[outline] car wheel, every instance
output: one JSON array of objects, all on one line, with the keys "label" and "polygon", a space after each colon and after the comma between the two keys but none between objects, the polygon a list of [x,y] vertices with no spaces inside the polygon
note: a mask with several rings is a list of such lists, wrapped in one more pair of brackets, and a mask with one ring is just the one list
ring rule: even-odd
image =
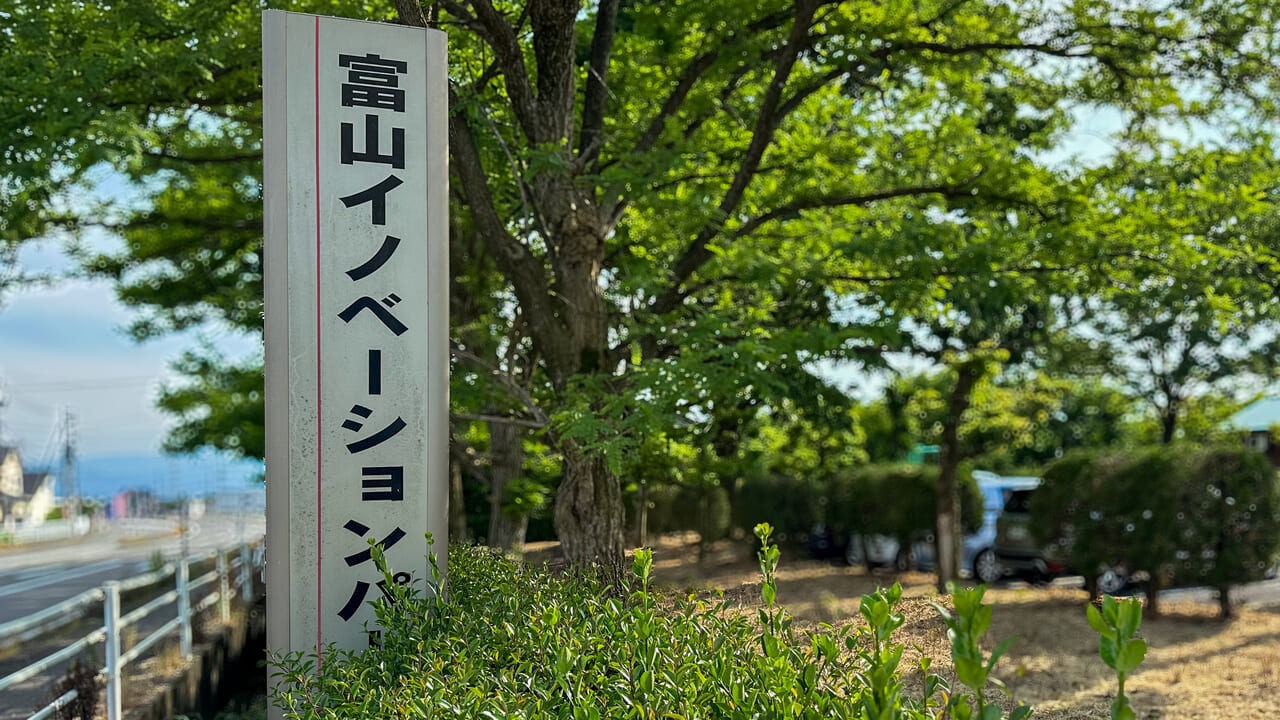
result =
[{"label": "car wheel", "polygon": [[992,549],[985,549],[976,556],[973,563],[974,576],[980,583],[991,584],[1003,578],[1003,570]]},{"label": "car wheel", "polygon": [[1100,593],[1108,595],[1113,595],[1121,591],[1128,585],[1129,579],[1127,574],[1117,569],[1108,567],[1097,578],[1097,588]]},{"label": "car wheel", "polygon": [[864,564],[864,559],[862,549],[861,538],[855,535],[850,537],[846,545],[845,554],[845,560],[848,565],[853,566],[860,566]]},{"label": "car wheel", "polygon": [[913,564],[913,554],[910,550],[909,545],[905,547],[900,547],[898,552],[895,557],[894,562],[894,567],[897,572],[904,572],[910,570]]}]

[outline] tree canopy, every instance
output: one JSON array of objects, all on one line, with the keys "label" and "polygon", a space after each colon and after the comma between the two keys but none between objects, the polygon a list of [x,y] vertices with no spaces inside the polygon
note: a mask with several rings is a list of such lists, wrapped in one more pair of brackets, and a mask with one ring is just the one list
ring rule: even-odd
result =
[{"label": "tree canopy", "polygon": [[[1154,5],[1078,0],[1011,4],[972,0],[803,0],[541,1],[443,0],[421,4],[314,0],[290,9],[440,27],[450,35],[450,147],[454,310],[472,308],[454,340],[459,350],[520,381],[496,404],[459,389],[475,413],[497,409],[546,418],[546,439],[564,460],[554,519],[569,560],[616,570],[623,550],[619,470],[628,451],[689,415],[711,417],[756,398],[797,394],[815,360],[858,360],[875,366],[892,350],[920,350],[961,368],[1031,352],[1055,298],[1094,292],[1104,281],[1142,292],[1142,276],[1181,278],[1215,249],[1176,237],[1179,253],[1134,244],[1118,219],[1093,212],[1100,186],[1081,171],[1046,161],[1082,113],[1106,107],[1124,120],[1117,142],[1146,162],[1178,123],[1214,124],[1229,138],[1271,116],[1277,89],[1275,7],[1269,0],[1190,0]],[[85,254],[87,268],[117,280],[121,299],[141,311],[133,334],[142,338],[214,319],[250,333],[259,329],[261,277],[259,7],[227,0],[189,4],[147,0],[109,6],[46,0],[3,12],[12,32],[0,35],[0,75],[12,81],[0,102],[6,166],[0,185],[0,240],[9,245],[61,228],[108,227],[126,242],[120,254]],[[176,448],[209,444],[253,453],[254,361],[230,368],[198,348],[181,362],[194,384],[165,393],[164,407],[187,420],[171,440]],[[71,201],[105,167],[130,180],[130,198],[105,205]],[[493,372],[456,373],[490,383]],[[232,405],[241,422],[222,423]]]}]

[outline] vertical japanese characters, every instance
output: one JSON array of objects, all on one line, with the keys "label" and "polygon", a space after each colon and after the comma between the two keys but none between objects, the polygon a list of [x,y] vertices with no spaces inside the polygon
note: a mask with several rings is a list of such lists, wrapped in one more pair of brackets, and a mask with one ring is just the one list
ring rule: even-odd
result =
[{"label": "vertical japanese characters", "polygon": [[[346,326],[355,323],[380,323],[386,331],[379,346],[355,349],[366,358],[365,401],[352,405],[341,427],[351,434],[343,449],[349,456],[360,456],[360,477],[349,478],[352,492],[358,492],[363,518],[347,518],[342,526],[350,535],[355,551],[342,558],[348,567],[361,569],[368,579],[357,579],[344,603],[332,610],[345,622],[351,622],[375,586],[390,598],[389,590],[373,564],[369,540],[374,538],[383,550],[391,549],[407,535],[400,526],[375,531],[381,503],[405,503],[407,493],[422,492],[422,483],[406,482],[406,467],[379,447],[410,427],[394,406],[405,394],[401,388],[383,386],[383,352],[415,331],[394,313],[402,298],[394,292],[369,294],[364,288],[385,269],[396,264],[396,254],[402,243],[394,214],[389,212],[388,198],[405,183],[394,171],[405,169],[406,128],[402,127],[406,104],[406,91],[400,80],[409,73],[408,63],[372,53],[363,55],[338,54],[337,65],[346,72],[341,87],[342,116],[360,120],[340,123],[340,157],[342,165],[368,164],[388,167],[384,180],[339,197],[346,212],[359,213],[362,228],[366,217],[368,232],[339,242],[369,249],[368,259],[345,271],[343,284],[353,299],[337,315]],[[393,579],[403,585],[412,581],[412,573],[400,572]],[[390,148],[382,143],[389,124]],[[377,631],[372,631],[371,642],[376,641]]]}]

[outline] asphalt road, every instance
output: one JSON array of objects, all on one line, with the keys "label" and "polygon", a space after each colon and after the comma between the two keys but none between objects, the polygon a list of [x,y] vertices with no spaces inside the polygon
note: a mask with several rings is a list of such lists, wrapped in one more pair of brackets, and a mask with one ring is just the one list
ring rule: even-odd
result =
[{"label": "asphalt road", "polygon": [[[168,562],[182,555],[185,546],[188,555],[198,555],[213,549],[231,547],[243,540],[254,541],[261,537],[266,524],[261,516],[232,517],[216,516],[190,522],[185,538],[177,533],[142,535],[116,528],[72,540],[55,542],[0,553],[0,624],[37,612],[111,580],[122,580],[151,571],[155,552]],[[57,650],[101,624],[101,604],[90,605],[90,617],[0,653],[0,678]],[[59,667],[0,692],[0,720],[26,718],[34,708],[47,701],[49,684],[64,671]],[[139,639],[174,616],[177,610],[169,606],[143,620],[134,630]],[[126,603],[126,611],[146,598],[138,598]],[[206,586],[197,595],[210,591]],[[93,654],[101,656],[100,647]]]},{"label": "asphalt road", "polygon": [[[181,556],[184,539],[176,532],[161,536],[141,536],[116,529],[93,533],[75,540],[15,549],[0,553],[0,624],[10,621],[51,606],[110,580],[121,580],[149,571],[153,555],[158,550],[167,561]],[[243,539],[251,541],[262,536],[266,521],[260,516],[246,516],[241,535],[241,523],[235,517],[217,516],[190,522],[186,541],[189,554],[196,555],[213,549],[235,545]]]}]

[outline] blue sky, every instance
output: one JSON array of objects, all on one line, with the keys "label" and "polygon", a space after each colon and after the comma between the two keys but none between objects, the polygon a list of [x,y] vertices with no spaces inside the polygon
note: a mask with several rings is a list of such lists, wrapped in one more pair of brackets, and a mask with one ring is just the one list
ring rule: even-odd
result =
[{"label": "blue sky", "polygon": [[[0,409],[0,442],[17,444],[27,466],[35,467],[56,456],[50,445],[66,408],[75,414],[78,455],[87,461],[86,472],[95,469],[94,459],[130,457],[160,460],[160,445],[172,420],[155,410],[154,400],[161,383],[175,379],[167,364],[196,341],[197,333],[185,333],[137,344],[121,331],[131,321],[131,311],[118,303],[108,282],[77,279],[12,293],[0,308],[0,396],[5,404]],[[19,263],[32,272],[58,272],[70,267],[56,243],[48,242],[23,249]],[[199,331],[233,357],[252,351],[257,341],[211,327]],[[179,480],[205,473],[204,464],[185,462],[172,464]],[[110,243],[101,239],[95,245],[106,248]],[[232,480],[249,471],[235,471]]]}]

